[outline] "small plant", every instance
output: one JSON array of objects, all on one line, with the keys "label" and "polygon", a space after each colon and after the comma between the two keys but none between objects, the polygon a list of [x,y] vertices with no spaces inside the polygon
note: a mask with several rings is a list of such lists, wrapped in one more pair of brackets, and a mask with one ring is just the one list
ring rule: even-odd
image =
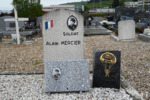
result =
[{"label": "small plant", "polygon": [[123,77],[126,79],[128,79],[130,77],[127,75]]},{"label": "small plant", "polygon": [[107,18],[103,18],[103,20],[107,20]]},{"label": "small plant", "polygon": [[20,38],[21,43],[25,40],[22,38]]},{"label": "small plant", "polygon": [[137,33],[142,33],[142,28],[138,27],[135,28],[135,29]]},{"label": "small plant", "polygon": [[108,28],[109,25],[108,24],[104,22],[102,26],[106,28]]},{"label": "small plant", "polygon": [[41,62],[41,60],[35,60],[35,63],[34,61],[32,65],[35,65],[33,66],[40,64]]}]

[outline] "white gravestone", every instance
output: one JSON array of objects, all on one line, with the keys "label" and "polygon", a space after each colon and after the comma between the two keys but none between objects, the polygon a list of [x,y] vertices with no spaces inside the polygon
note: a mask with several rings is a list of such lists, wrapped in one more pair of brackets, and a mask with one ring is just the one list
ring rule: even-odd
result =
[{"label": "white gravestone", "polygon": [[127,41],[125,40],[129,41],[127,40],[132,41],[133,40],[134,42],[135,38],[135,22],[132,20],[127,20],[125,21],[119,21],[118,26],[118,36],[120,41]]},{"label": "white gravestone", "polygon": [[144,30],[143,34],[146,35],[150,36],[150,29],[148,28],[144,29]]},{"label": "white gravestone", "polygon": [[87,91],[90,89],[89,68],[89,61],[84,59],[83,44],[83,36],[84,32],[83,25],[83,19],[82,15],[76,12],[71,10],[58,9],[49,12],[42,17],[43,33],[43,40],[44,54],[45,74],[45,92],[58,92],[81,91]]},{"label": "white gravestone", "polygon": [[[83,17],[79,14],[75,13],[74,11],[68,10],[56,10],[49,13],[45,14],[43,18],[42,19],[43,29],[44,54],[44,60],[74,60],[83,59],[83,32]],[[69,25],[73,24],[73,26],[72,27]]]},{"label": "white gravestone", "polygon": [[146,30],[145,28],[143,34],[138,34],[138,38],[144,41],[149,42],[150,42],[150,29],[148,27]]}]

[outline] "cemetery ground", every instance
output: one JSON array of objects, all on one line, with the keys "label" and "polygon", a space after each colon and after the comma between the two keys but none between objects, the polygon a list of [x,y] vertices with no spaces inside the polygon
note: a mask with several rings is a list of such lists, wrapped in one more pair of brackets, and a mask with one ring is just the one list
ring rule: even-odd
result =
[{"label": "cemetery ground", "polygon": [[[85,36],[84,39],[84,55],[85,59],[89,59],[90,66],[90,70],[92,71],[93,57],[93,50],[121,50],[121,75],[124,76],[137,91],[145,97],[148,93],[150,96],[150,43],[144,42],[140,40],[138,40],[134,42],[117,42],[110,38],[110,35],[94,35],[90,36]],[[43,56],[42,37],[36,37],[37,40],[32,44],[11,45],[5,45],[5,42],[11,40],[8,38],[4,38],[2,43],[0,43],[0,73],[11,74],[19,72],[24,72],[24,73],[28,72],[33,73],[44,73]],[[0,75],[0,83],[5,82],[10,82],[9,78],[14,77],[11,75]],[[23,75],[24,79],[21,79],[20,76],[16,75],[18,79],[20,78],[20,81],[25,82],[21,84],[26,85],[26,81],[30,81],[38,78],[38,74],[33,78],[34,75],[30,76],[30,80],[25,80],[26,76]],[[45,77],[41,76],[40,77],[39,79],[35,81],[36,82],[29,87],[31,87],[35,85],[37,88],[41,88],[39,84],[44,82],[40,81]],[[13,79],[14,83],[19,84],[12,87],[9,89],[21,86],[23,85],[17,83],[18,81],[15,82],[15,79]],[[2,87],[4,86],[0,86],[0,92],[2,92]],[[42,91],[37,92],[40,93],[44,91]],[[4,85],[5,89],[8,84],[7,84],[5,87]],[[94,91],[98,91],[96,90],[91,90]],[[61,95],[65,95],[64,93]],[[13,91],[17,92],[16,90]],[[33,92],[36,93],[37,91]],[[2,79],[5,78],[7,79]]]}]

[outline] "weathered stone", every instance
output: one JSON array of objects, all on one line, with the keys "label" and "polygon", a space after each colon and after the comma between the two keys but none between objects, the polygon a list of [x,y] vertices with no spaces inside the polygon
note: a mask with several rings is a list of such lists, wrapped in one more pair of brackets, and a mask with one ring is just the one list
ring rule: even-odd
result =
[{"label": "weathered stone", "polygon": [[134,42],[135,40],[135,22],[132,20],[128,20],[126,21],[119,21],[118,26],[118,36],[120,41],[129,41],[127,40],[131,41],[133,40]]},{"label": "weathered stone", "polygon": [[147,42],[150,42],[150,36],[148,35],[143,34],[139,34],[138,37],[140,39]]},{"label": "weathered stone", "polygon": [[122,87],[126,90],[127,93],[131,95],[134,99],[135,100],[144,100],[144,98],[133,88],[127,80],[125,80],[125,79],[122,75],[121,78],[121,83]]}]

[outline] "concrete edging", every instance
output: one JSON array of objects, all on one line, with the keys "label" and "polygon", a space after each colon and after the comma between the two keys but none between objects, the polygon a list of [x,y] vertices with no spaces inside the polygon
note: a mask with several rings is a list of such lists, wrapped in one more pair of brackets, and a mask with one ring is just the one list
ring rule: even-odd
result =
[{"label": "concrete edging", "polygon": [[121,85],[130,96],[134,98],[134,100],[146,100],[143,98],[144,97],[140,95],[130,84],[122,75],[121,78]]},{"label": "concrete edging", "polygon": [[29,75],[40,74],[44,74],[44,71],[33,71],[29,72],[25,71],[12,71],[8,72],[10,71],[6,71],[4,72],[0,72],[0,75]]},{"label": "concrete edging", "polygon": [[132,42],[136,41],[136,38],[130,39],[119,39],[119,37],[115,35],[111,35],[111,38],[116,41],[119,42]]}]

